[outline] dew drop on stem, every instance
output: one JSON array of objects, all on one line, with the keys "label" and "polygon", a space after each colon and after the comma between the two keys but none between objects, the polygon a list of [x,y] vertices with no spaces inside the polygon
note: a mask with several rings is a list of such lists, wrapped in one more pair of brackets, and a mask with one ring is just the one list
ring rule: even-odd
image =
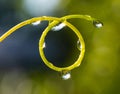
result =
[{"label": "dew drop on stem", "polygon": [[71,74],[70,71],[62,71],[61,73],[61,77],[63,80],[67,80],[71,78]]},{"label": "dew drop on stem", "polygon": [[78,39],[77,43],[77,47],[81,52],[82,47],[80,41]]},{"label": "dew drop on stem", "polygon": [[37,22],[33,22],[32,25],[35,26],[39,25],[41,22],[42,21],[35,21]]},{"label": "dew drop on stem", "polygon": [[46,43],[44,41],[43,48],[47,47],[46,46]]},{"label": "dew drop on stem", "polygon": [[97,20],[95,20],[94,22],[93,20],[93,24],[96,28],[100,28],[103,27],[103,23]]},{"label": "dew drop on stem", "polygon": [[52,30],[54,31],[58,31],[65,27],[66,25],[64,23],[60,23],[59,25],[53,27]]}]

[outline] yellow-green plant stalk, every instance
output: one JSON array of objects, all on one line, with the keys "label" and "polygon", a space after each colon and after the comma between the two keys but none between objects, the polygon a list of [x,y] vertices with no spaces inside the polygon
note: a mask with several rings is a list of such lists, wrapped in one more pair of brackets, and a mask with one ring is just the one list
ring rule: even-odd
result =
[{"label": "yellow-green plant stalk", "polygon": [[[0,37],[0,42],[1,42],[5,39],[11,34],[18,29],[26,25],[34,23],[32,24],[37,25],[37,21],[39,23],[42,21],[47,21],[51,22],[49,24],[43,32],[40,38],[39,43],[39,52],[42,59],[47,66],[52,69],[56,71],[63,72],[61,73],[65,74],[69,71],[79,66],[80,66],[81,63],[84,56],[85,50],[85,43],[83,39],[81,34],[78,29],[69,22],[68,23],[68,19],[78,18],[87,20],[92,22],[95,26],[95,27],[99,28],[102,27],[102,23],[101,23],[97,20],[88,15],[70,15],[62,17],[61,18],[46,16],[32,18],[22,22],[13,27]],[[51,29],[56,30],[56,31],[61,29],[65,26],[68,26],[76,35],[77,36],[81,46],[80,47],[80,53],[78,58],[77,61],[76,61],[71,65],[67,67],[58,67],[53,65],[52,62],[48,61],[46,58],[43,50],[45,45],[45,38],[48,33]],[[60,22],[60,25],[57,26],[57,24],[59,24]]]}]

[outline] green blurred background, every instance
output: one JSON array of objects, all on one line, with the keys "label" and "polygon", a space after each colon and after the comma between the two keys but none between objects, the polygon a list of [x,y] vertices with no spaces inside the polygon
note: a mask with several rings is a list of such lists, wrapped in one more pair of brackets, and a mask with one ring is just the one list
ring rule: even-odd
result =
[{"label": "green blurred background", "polygon": [[[45,66],[41,59],[39,55],[38,44],[41,34],[48,24],[46,21],[37,26],[28,25],[18,30],[7,38],[7,39],[0,44],[0,94],[120,94],[120,67],[119,69],[120,63],[120,36],[119,38],[120,32],[120,0],[0,0],[0,35],[4,34],[8,30],[12,27],[20,22],[33,17],[40,16],[53,16],[60,17],[65,15],[74,14],[84,14],[90,15],[94,17],[103,22],[104,26],[100,29],[96,29],[91,22],[88,22],[84,20],[74,19],[69,21],[72,23],[79,29],[85,41],[86,45],[86,51],[84,59],[80,67],[75,69],[71,71],[71,79],[67,80],[62,80],[58,72],[52,70]],[[76,46],[77,38],[73,32],[66,27],[59,32],[53,32],[51,31],[48,35],[46,39],[46,44],[45,53],[48,59],[53,62],[56,66],[67,66],[73,63],[77,59],[79,52]]]}]

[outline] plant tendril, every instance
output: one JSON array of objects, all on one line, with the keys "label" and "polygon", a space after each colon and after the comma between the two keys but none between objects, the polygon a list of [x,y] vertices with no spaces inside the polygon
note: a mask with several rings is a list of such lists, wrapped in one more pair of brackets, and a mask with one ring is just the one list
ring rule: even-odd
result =
[{"label": "plant tendril", "polygon": [[[85,51],[85,43],[83,39],[81,34],[77,28],[69,22],[68,23],[68,19],[78,18],[88,20],[86,21],[90,21],[92,22],[96,21],[96,19],[91,17],[92,16],[86,15],[69,15],[67,16],[61,17],[61,18],[46,16],[32,18],[22,22],[13,27],[0,37],[0,42],[2,42],[4,40],[15,31],[19,29],[20,28],[21,28],[26,25],[39,21],[41,22],[42,21],[48,21],[49,23],[45,30],[43,32],[40,38],[39,43],[39,52],[42,59],[47,66],[52,69],[56,71],[62,72],[65,71],[69,71],[79,66],[80,66],[81,63],[83,59]],[[69,27],[76,35],[78,38],[81,45],[81,51],[77,60],[71,65],[67,67],[58,67],[54,66],[51,62],[46,59],[43,49],[44,49],[43,47],[45,39],[46,36],[50,30],[58,24],[58,23],[62,23]]]}]

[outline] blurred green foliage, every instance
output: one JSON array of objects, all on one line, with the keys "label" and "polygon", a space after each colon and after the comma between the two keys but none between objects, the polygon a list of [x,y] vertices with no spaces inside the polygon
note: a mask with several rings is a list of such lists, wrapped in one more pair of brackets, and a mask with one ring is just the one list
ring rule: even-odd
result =
[{"label": "blurred green foliage", "polygon": [[[64,15],[73,14],[87,14],[98,19],[103,22],[104,26],[103,28],[99,29],[94,28],[92,24],[88,22],[81,20],[70,20],[80,31],[82,34],[86,44],[86,51],[84,59],[80,67],[72,71],[72,77],[70,80],[64,81],[60,79],[59,74],[45,67],[45,65],[42,65],[43,62],[34,57],[39,57],[40,54],[35,54],[33,50],[30,54],[34,54],[36,56],[27,57],[29,60],[21,58],[17,61],[8,60],[12,56],[4,53],[8,51],[14,47],[13,53],[18,51],[15,50],[18,44],[18,40],[22,40],[21,44],[22,46],[23,41],[27,41],[31,39],[31,43],[36,42],[35,39],[40,40],[38,35],[42,33],[37,33],[38,28],[33,29],[36,31],[31,33],[30,30],[25,28],[20,31],[23,33],[15,33],[20,35],[16,36],[13,33],[13,39],[12,36],[5,41],[4,44],[0,44],[1,53],[0,56],[0,94],[120,94],[120,88],[119,90],[120,84],[119,80],[120,78],[120,72],[119,74],[120,68],[119,69],[120,61],[120,34],[119,29],[120,31],[120,11],[119,13],[120,7],[120,0],[65,0],[61,0],[58,5],[54,9],[56,10],[50,14],[43,14],[39,15],[50,15],[59,17]],[[0,30],[1,34],[7,30],[12,26],[20,22],[34,16],[29,14],[25,9],[22,2],[26,0],[20,0],[19,3],[15,0],[7,1],[9,0],[1,0],[0,3]],[[60,53],[62,55],[54,54],[58,56],[62,56],[58,59],[58,62],[69,64],[73,63],[73,57],[75,58],[78,53],[76,49],[70,48],[71,42],[75,44],[77,42],[75,37],[74,37],[73,33],[67,35],[69,36],[63,35],[62,39],[66,38],[65,45],[67,51]],[[20,63],[20,61],[23,65],[18,64],[18,65],[13,67],[13,64],[9,62],[13,62]],[[18,49],[26,52],[27,48],[29,50],[29,45],[26,48],[22,49],[24,48]],[[47,1],[49,2],[45,4],[46,6],[50,4],[50,0]],[[9,61],[4,62],[3,63],[3,58]],[[16,45],[10,47],[7,45]],[[43,22],[43,29],[45,24]],[[39,8],[43,8],[40,5]],[[11,39],[12,37],[12,41],[8,41]],[[32,61],[34,63],[28,63]],[[34,5],[32,6],[34,10]],[[37,43],[35,48],[37,48]],[[22,63],[27,63],[25,65]],[[27,27],[34,28],[29,26]],[[28,53],[26,56],[28,56],[29,52]],[[10,19],[14,18],[14,20]],[[16,42],[14,43],[14,39]],[[64,4],[65,1],[65,6]],[[53,37],[55,36],[50,36]],[[37,49],[36,52],[37,53]]]}]

